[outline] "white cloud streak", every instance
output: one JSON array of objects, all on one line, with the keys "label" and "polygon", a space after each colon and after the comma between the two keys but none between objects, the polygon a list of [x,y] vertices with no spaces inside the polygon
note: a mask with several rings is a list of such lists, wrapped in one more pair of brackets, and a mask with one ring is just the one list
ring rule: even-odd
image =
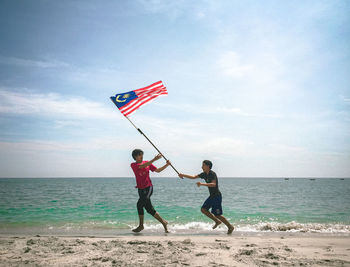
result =
[{"label": "white cloud streak", "polygon": [[350,104],[350,98],[348,98],[342,95],[340,95],[341,99],[347,104]]},{"label": "white cloud streak", "polygon": [[121,151],[130,149],[130,145],[125,142],[120,142],[120,138],[113,137],[107,136],[101,136],[98,138],[93,138],[86,141],[79,141],[81,142],[73,141],[56,141],[34,140],[27,140],[16,142],[0,142],[0,151],[8,153],[16,152],[21,153],[41,153],[45,152],[50,153],[65,153],[95,151],[105,151],[116,150]]},{"label": "white cloud streak", "polygon": [[61,61],[55,60],[39,60],[27,59],[15,57],[6,57],[0,56],[0,64],[11,65],[19,66],[23,67],[27,67],[48,68],[63,68],[71,66],[67,63]]},{"label": "white cloud streak", "polygon": [[17,114],[21,115],[30,114],[35,114],[41,116],[65,116],[72,119],[79,118],[102,118],[107,119],[111,118],[115,119],[119,117],[112,112],[112,108],[106,108],[103,104],[85,99],[85,98],[73,96],[71,97],[64,97],[58,94],[53,93],[43,94],[24,92],[13,92],[6,90],[0,89],[0,113],[7,114]]},{"label": "white cloud streak", "polygon": [[233,115],[245,117],[267,118],[282,118],[286,116],[282,114],[256,113],[252,113],[244,111],[242,109],[235,107],[218,107],[206,108],[199,106],[181,104],[177,104],[175,105],[169,104],[155,103],[155,105],[172,109],[180,110],[183,112],[194,114],[211,114],[216,115],[214,114],[223,115]]}]

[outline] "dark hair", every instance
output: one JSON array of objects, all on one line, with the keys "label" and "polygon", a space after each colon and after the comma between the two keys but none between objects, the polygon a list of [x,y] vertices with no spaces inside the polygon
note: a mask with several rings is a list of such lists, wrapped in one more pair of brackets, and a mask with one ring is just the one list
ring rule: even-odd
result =
[{"label": "dark hair", "polygon": [[144,153],[141,149],[134,149],[132,152],[132,156],[134,160],[136,160],[136,156],[137,156]]},{"label": "dark hair", "polygon": [[210,169],[211,169],[213,164],[212,163],[210,160],[204,160],[203,163],[204,164],[208,166],[209,168]]}]

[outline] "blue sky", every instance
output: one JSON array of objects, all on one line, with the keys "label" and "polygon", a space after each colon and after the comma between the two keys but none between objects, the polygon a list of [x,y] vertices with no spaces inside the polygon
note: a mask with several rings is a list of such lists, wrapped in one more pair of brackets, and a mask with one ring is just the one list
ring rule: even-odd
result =
[{"label": "blue sky", "polygon": [[[109,96],[143,87],[161,79],[167,87],[169,95],[144,106],[131,117],[134,123],[144,131],[181,173],[198,174],[203,159],[211,159],[218,177],[350,177],[350,5],[348,1],[101,1],[2,1],[0,7],[0,177],[128,177],[133,175],[130,167],[132,149],[139,148],[144,149],[146,160],[151,158],[157,153],[110,102]],[[153,177],[176,176],[175,172],[169,168]],[[155,164],[159,166],[165,162],[161,160]]]}]

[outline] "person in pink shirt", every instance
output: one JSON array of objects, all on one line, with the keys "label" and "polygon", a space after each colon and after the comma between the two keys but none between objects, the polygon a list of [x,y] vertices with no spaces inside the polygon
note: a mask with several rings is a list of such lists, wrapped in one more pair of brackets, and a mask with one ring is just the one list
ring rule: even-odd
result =
[{"label": "person in pink shirt", "polygon": [[143,161],[143,151],[139,149],[132,150],[132,156],[135,162],[131,163],[131,167],[135,175],[136,179],[137,188],[138,188],[139,199],[137,203],[137,207],[139,218],[139,226],[131,231],[136,232],[141,232],[144,228],[143,221],[144,223],[144,209],[162,224],[166,233],[168,233],[167,226],[168,222],[162,218],[152,205],[150,198],[153,192],[153,186],[149,175],[149,171],[156,172],[158,173],[162,171],[171,164],[168,160],[165,165],[159,168],[155,167],[152,163],[163,157],[159,154],[149,161]]}]

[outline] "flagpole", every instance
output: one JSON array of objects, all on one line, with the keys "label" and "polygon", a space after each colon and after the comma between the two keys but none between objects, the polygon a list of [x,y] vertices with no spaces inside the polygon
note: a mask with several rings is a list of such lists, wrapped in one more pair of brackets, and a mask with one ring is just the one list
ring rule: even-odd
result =
[{"label": "flagpole", "polygon": [[[125,116],[129,121],[139,132],[141,134],[148,140],[153,147],[157,150],[159,154],[161,154],[163,158],[167,161],[169,160],[161,153],[161,152],[153,143],[141,130],[141,129],[138,128],[127,116]],[[178,175],[179,173],[174,167],[171,163],[170,165],[174,170]]]}]

